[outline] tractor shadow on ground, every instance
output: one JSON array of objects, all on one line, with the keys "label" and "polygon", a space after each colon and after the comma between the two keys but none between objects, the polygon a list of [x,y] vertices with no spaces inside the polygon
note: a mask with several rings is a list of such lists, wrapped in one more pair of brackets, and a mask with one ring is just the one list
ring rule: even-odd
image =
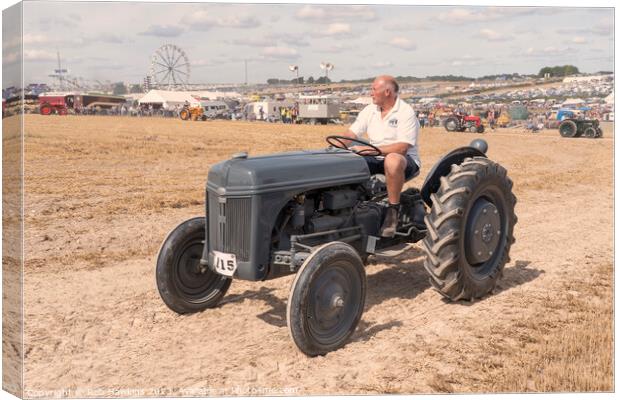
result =
[{"label": "tractor shadow on ground", "polygon": [[393,299],[412,299],[429,288],[430,284],[428,276],[423,266],[424,259],[425,255],[422,249],[416,247],[400,255],[392,258],[382,257],[377,257],[370,263],[386,265],[387,268],[372,274],[367,274],[367,284],[366,311],[386,300]]},{"label": "tractor shadow on ground", "polygon": [[469,306],[485,300],[498,294],[522,285],[537,279],[540,275],[545,273],[545,270],[529,267],[532,261],[516,260],[513,267],[505,267],[502,276],[499,278],[493,291],[482,298],[473,301],[465,300],[454,302],[444,298],[442,300],[448,304],[456,304],[464,306]]},{"label": "tractor shadow on ground", "polygon": [[242,302],[246,299],[256,299],[264,302],[271,307],[270,309],[257,315],[258,318],[271,325],[278,327],[286,327],[286,301],[281,299],[272,293],[276,289],[263,286],[256,290],[247,290],[239,294],[226,299],[220,303],[221,305]]},{"label": "tractor shadow on ground", "polygon": [[531,261],[517,260],[512,267],[504,268],[503,275],[498,281],[493,294],[497,294],[532,281],[538,278],[538,277],[546,271],[530,266]]}]

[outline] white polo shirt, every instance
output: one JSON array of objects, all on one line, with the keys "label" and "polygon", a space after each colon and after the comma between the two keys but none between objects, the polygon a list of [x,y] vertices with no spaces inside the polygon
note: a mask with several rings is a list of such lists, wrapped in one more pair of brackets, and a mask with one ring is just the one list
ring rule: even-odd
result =
[{"label": "white polo shirt", "polygon": [[412,107],[398,97],[394,105],[385,118],[381,118],[381,111],[377,105],[371,104],[365,107],[359,114],[355,121],[349,129],[360,139],[364,133],[367,133],[370,143],[376,146],[380,146],[398,143],[407,143],[411,145],[407,150],[407,154],[411,157],[420,168],[421,164],[418,151],[417,140],[420,125],[418,120]]}]

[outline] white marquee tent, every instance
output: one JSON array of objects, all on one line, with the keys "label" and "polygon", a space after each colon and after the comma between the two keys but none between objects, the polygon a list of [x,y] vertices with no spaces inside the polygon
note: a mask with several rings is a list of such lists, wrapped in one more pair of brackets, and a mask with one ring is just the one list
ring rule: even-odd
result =
[{"label": "white marquee tent", "polygon": [[575,98],[570,98],[568,99],[561,104],[564,106],[576,106],[581,104],[585,104],[585,102],[583,99]]},{"label": "white marquee tent", "polygon": [[152,90],[138,100],[138,104],[160,104],[163,109],[171,109],[178,105],[181,107],[187,102],[193,106],[200,105],[199,101],[187,92],[155,90]]},{"label": "white marquee tent", "polygon": [[372,98],[370,97],[363,97],[363,96],[355,99],[346,101],[346,103],[352,103],[366,105],[372,104]]}]

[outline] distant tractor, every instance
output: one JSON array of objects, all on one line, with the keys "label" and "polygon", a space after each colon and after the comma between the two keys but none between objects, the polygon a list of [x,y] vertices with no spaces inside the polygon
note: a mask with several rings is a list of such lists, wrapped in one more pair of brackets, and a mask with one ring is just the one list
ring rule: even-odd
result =
[{"label": "distant tractor", "polygon": [[52,115],[50,114],[66,115],[68,112],[68,110],[72,105],[67,104],[68,96],[64,95],[41,95],[39,98],[39,111],[41,115]]},{"label": "distant tractor", "polygon": [[180,118],[185,121],[190,120],[194,121],[199,120],[205,121],[207,118],[202,107],[200,106],[185,106],[179,113]]},{"label": "distant tractor", "polygon": [[506,112],[502,112],[496,121],[496,125],[502,128],[504,128],[508,127],[512,120],[511,119],[510,115]]},{"label": "distant tractor", "polygon": [[603,132],[599,125],[599,121],[595,119],[594,120],[578,119],[571,118],[569,119],[564,119],[559,126],[559,132],[562,137],[579,137],[581,136],[589,138],[598,138],[603,136]]},{"label": "distant tractor", "polygon": [[444,122],[444,126],[446,130],[451,132],[456,131],[462,132],[467,131],[474,133],[484,133],[484,126],[480,117],[471,115],[452,114],[446,118]]}]

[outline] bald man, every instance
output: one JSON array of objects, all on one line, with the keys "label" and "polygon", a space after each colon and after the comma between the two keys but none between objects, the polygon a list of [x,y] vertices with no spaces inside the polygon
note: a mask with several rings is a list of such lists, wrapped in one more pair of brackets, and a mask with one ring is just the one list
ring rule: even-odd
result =
[{"label": "bald man", "polygon": [[[389,205],[385,219],[380,231],[381,237],[394,237],[398,222],[400,202],[400,194],[405,181],[417,175],[421,165],[418,152],[417,139],[420,125],[411,106],[398,97],[399,85],[392,76],[383,75],[377,77],[373,82],[371,88],[371,94],[374,104],[369,105],[362,110],[345,135],[352,138],[361,138],[366,133],[370,143],[381,150],[381,156],[365,156],[371,174],[385,174]],[[354,146],[350,148],[357,151],[371,148],[365,146]]]}]

